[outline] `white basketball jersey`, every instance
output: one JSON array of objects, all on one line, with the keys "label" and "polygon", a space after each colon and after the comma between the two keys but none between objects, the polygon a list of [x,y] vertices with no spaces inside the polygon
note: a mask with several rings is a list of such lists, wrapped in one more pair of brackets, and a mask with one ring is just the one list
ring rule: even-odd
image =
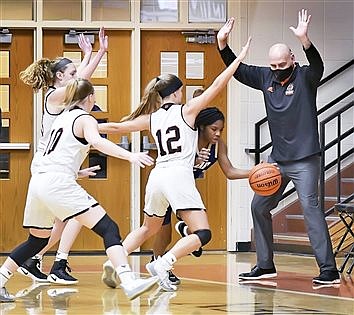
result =
[{"label": "white basketball jersey", "polygon": [[50,131],[49,141],[47,142],[46,147],[39,160],[38,161],[38,172],[50,172],[50,171],[67,173],[76,176],[79,170],[81,165],[87,156],[89,151],[90,146],[85,139],[76,137],[73,132],[73,126],[76,119],[83,115],[90,115],[85,111],[78,108],[64,111],[61,115],[58,116],[54,122]]},{"label": "white basketball jersey", "polygon": [[48,100],[49,95],[55,91],[55,87],[50,87],[47,92],[44,98],[44,107],[42,117],[41,131],[41,135],[39,139],[37,149],[34,155],[31,165],[31,173],[33,174],[37,172],[37,169],[40,157],[41,157],[45,149],[47,143],[49,139],[50,131],[55,120],[62,111],[61,112],[57,114],[53,114],[48,111],[47,98]]},{"label": "white basketball jersey", "polygon": [[162,106],[159,110],[151,114],[150,128],[158,149],[158,156],[156,160],[156,165],[164,166],[183,165],[193,168],[195,157],[197,150],[198,134],[197,129],[194,129],[186,123],[182,115],[182,111],[183,105],[168,103]]}]

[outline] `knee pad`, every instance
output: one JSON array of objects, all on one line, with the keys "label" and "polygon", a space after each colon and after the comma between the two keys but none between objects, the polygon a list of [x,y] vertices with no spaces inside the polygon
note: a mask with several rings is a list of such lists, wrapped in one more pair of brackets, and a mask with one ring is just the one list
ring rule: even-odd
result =
[{"label": "knee pad", "polygon": [[199,237],[199,238],[202,245],[203,246],[207,244],[211,239],[212,235],[210,230],[208,229],[201,229],[196,231],[192,233],[195,234]]},{"label": "knee pad", "polygon": [[18,266],[21,266],[25,261],[38,253],[48,244],[49,238],[42,238],[34,236],[31,234],[29,234],[28,240],[21,244],[13,250],[9,256]]},{"label": "knee pad", "polygon": [[101,219],[92,229],[94,232],[103,238],[104,242],[105,249],[106,249],[112,246],[118,245],[122,245],[121,238],[119,232],[119,228],[117,224],[106,214],[101,218]]}]

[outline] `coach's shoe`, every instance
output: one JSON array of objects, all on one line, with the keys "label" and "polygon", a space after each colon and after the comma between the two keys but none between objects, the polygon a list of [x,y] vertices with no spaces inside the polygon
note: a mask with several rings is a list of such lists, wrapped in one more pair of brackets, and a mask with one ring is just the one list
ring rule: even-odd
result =
[{"label": "coach's shoe", "polygon": [[269,278],[273,278],[277,276],[277,273],[275,267],[268,269],[264,269],[257,267],[259,266],[254,266],[250,272],[248,273],[242,273],[238,276],[240,280],[256,280]]},{"label": "coach's shoe", "polygon": [[30,258],[24,262],[17,270],[20,273],[25,276],[29,277],[33,280],[39,282],[48,283],[47,275],[45,274],[41,271],[41,260],[37,258]]},{"label": "coach's shoe", "polygon": [[116,271],[110,260],[107,260],[103,265],[103,269],[102,280],[108,287],[112,288],[116,288],[118,285],[118,276]]},{"label": "coach's shoe", "polygon": [[67,271],[71,272],[71,270],[66,259],[62,259],[58,261],[54,261],[54,263],[48,276],[48,280],[52,283],[69,285],[78,283],[78,280],[70,275]]},{"label": "coach's shoe", "polygon": [[0,290],[0,303],[10,303],[15,302],[15,297],[13,295],[9,294],[9,293],[5,287],[1,287]]},{"label": "coach's shoe", "polygon": [[[188,236],[188,235],[187,231],[188,227],[184,221],[178,221],[175,225],[175,229],[180,236],[183,237]],[[201,256],[203,251],[202,247],[199,248],[199,249],[192,252],[191,255],[192,255],[197,258]]]},{"label": "coach's shoe", "polygon": [[316,284],[339,284],[340,282],[340,277],[338,271],[326,270],[325,271],[321,271],[319,276],[313,278],[312,282]]},{"label": "coach's shoe", "polygon": [[137,297],[151,288],[159,281],[159,279],[156,275],[155,277],[152,277],[144,279],[138,278],[140,279],[132,279],[128,282],[124,283],[125,284],[121,283],[120,285],[123,289],[126,295],[129,299],[133,299]]},{"label": "coach's shoe", "polygon": [[146,268],[150,274],[150,275],[154,276],[158,276],[159,280],[159,284],[164,291],[170,292],[175,291],[177,290],[177,286],[172,284],[169,279],[169,275],[168,271],[170,271],[171,267],[163,258],[159,257],[155,260],[147,264],[146,263]]}]

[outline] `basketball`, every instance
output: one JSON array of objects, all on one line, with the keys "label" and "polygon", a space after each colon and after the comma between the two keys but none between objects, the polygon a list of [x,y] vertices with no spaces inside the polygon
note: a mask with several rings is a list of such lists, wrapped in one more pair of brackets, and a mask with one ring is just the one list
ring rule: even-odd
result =
[{"label": "basketball", "polygon": [[249,183],[253,191],[257,194],[263,196],[269,196],[275,193],[279,188],[281,184],[281,176],[280,172],[278,168],[272,164],[268,163],[260,163],[253,167],[250,172],[249,179]]}]

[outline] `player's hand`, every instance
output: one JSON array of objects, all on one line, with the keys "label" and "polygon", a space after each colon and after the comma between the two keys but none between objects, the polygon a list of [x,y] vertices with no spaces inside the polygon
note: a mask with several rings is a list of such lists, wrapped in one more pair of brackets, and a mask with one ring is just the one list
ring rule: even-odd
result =
[{"label": "player's hand", "polygon": [[80,33],[78,36],[78,44],[80,48],[85,55],[87,54],[91,54],[92,50],[92,46],[88,37],[84,36],[84,34]]},{"label": "player's hand", "polygon": [[249,50],[250,44],[252,39],[253,38],[249,37],[245,45],[243,46],[241,51],[237,58],[240,60],[243,60],[246,56]]},{"label": "player's hand", "polygon": [[150,166],[153,165],[154,161],[154,160],[150,155],[149,157],[147,150],[146,152],[142,152],[132,153],[130,158],[129,161],[133,164],[135,164],[143,168],[146,166]]},{"label": "player's hand", "polygon": [[101,27],[99,33],[99,40],[100,46],[99,50],[105,52],[108,50],[108,37],[105,33],[104,27]]},{"label": "player's hand", "polygon": [[205,162],[207,162],[209,159],[210,153],[210,149],[204,148],[202,148],[198,153],[198,157],[196,159],[196,163],[199,164]]},{"label": "player's hand", "polygon": [[84,178],[90,176],[95,176],[96,174],[95,170],[96,171],[101,169],[100,165],[97,165],[95,166],[83,169],[78,171],[78,178]]}]

